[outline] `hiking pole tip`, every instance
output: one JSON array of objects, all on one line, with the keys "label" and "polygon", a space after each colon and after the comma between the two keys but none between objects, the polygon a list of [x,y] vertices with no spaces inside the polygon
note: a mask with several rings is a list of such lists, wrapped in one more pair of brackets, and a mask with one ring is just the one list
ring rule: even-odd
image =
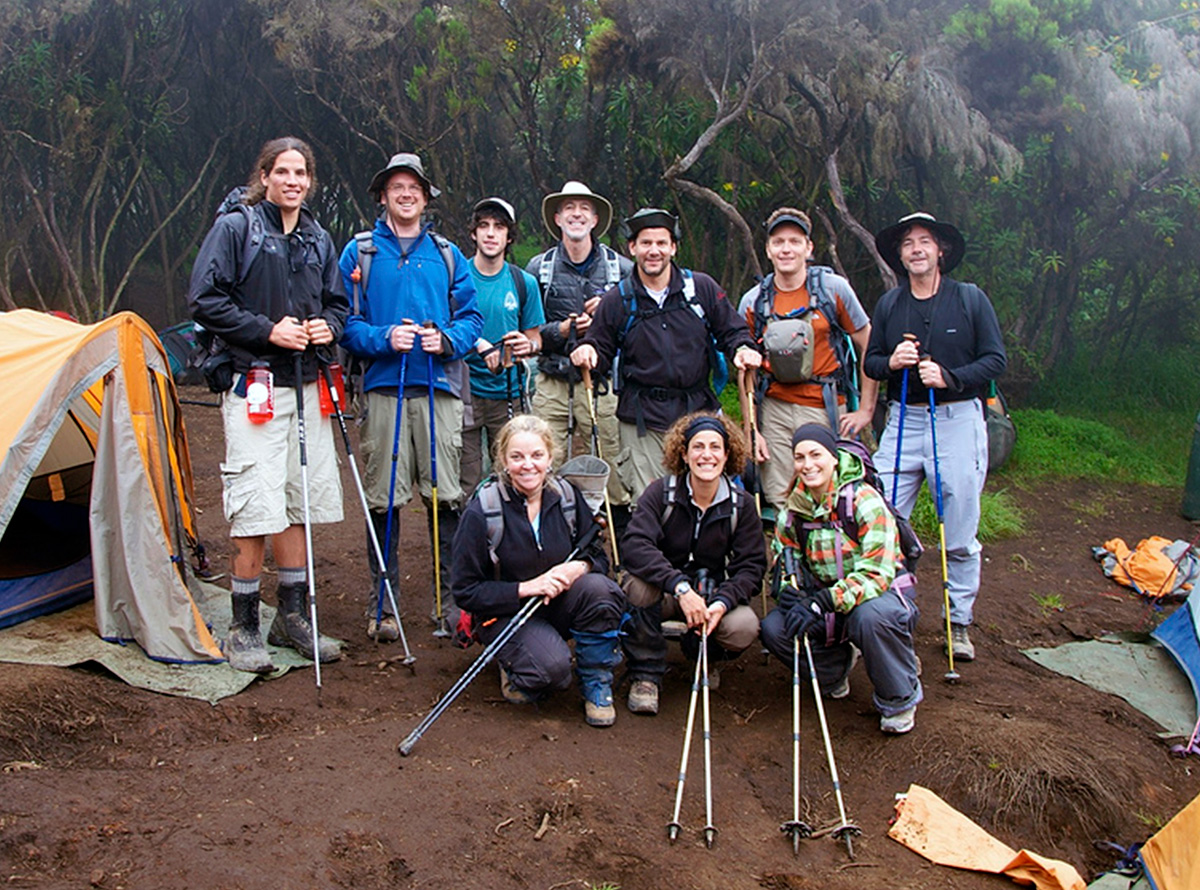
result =
[{"label": "hiking pole tip", "polygon": [[711,849],[715,842],[718,829],[711,824],[704,827],[704,833],[706,848]]},{"label": "hiking pole tip", "polygon": [[949,670],[944,675],[944,680],[950,684],[956,684],[961,680],[961,676],[956,670]]},{"label": "hiking pole tip", "polygon": [[832,836],[843,841],[845,845],[850,859],[855,860],[855,854],[853,844],[853,838],[862,835],[861,830],[856,824],[845,822],[832,832]]},{"label": "hiking pole tip", "polygon": [[671,843],[674,843],[678,838],[682,827],[680,823],[676,821],[673,821],[667,825],[668,834],[668,838]]}]

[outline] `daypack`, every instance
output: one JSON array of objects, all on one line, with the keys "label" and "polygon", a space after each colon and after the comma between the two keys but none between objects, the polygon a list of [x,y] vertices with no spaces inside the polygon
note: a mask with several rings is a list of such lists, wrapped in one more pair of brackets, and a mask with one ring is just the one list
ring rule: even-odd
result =
[{"label": "daypack", "polygon": [[[838,439],[836,443],[838,449],[852,454],[860,459],[863,467],[863,478],[846,482],[839,489],[835,505],[836,524],[855,544],[859,543],[858,526],[853,517],[854,498],[860,484],[868,484],[877,491],[892,515],[898,530],[901,557],[907,572],[913,573],[924,548],[909,519],[900,516],[884,493],[884,484],[866,446],[855,440]],[[830,523],[801,523],[799,548],[803,551],[806,547],[808,533],[814,528],[826,526]]]},{"label": "daypack", "polygon": [[[858,399],[855,352],[848,333],[840,326],[836,301],[825,288],[824,279],[827,274],[834,274],[834,270],[827,266],[811,265],[808,269],[806,284],[809,295],[809,305],[796,313],[778,316],[773,311],[775,293],[774,274],[770,273],[760,282],[753,306],[753,334],[763,346],[770,368],[769,376],[783,382],[831,382],[846,395],[848,407],[856,408]],[[830,378],[812,378],[812,320],[806,317],[817,310],[828,322],[830,343],[839,368]],[[800,348],[806,330],[809,341]]]},{"label": "daypack", "polygon": [[[684,303],[704,324],[707,335],[709,364],[714,392],[719,394],[728,383],[729,375],[727,359],[719,349],[704,308],[697,297],[693,272],[689,269],[682,269]],[[617,349],[613,364],[613,378],[615,391],[620,392],[624,382],[621,374],[623,346],[628,332],[635,322],[646,316],[638,311],[636,294],[632,286],[626,288],[626,280],[622,278],[617,285],[622,298],[625,314],[625,322],[618,336]],[[660,310],[656,307],[652,314],[667,310]]]},{"label": "daypack", "polygon": [[[599,244],[601,255],[605,265],[605,291],[616,285],[621,278],[619,257],[613,249],[604,244]],[[539,281],[544,295],[548,292],[551,286],[556,265],[558,249],[557,245],[547,250],[543,256],[539,269]]]}]

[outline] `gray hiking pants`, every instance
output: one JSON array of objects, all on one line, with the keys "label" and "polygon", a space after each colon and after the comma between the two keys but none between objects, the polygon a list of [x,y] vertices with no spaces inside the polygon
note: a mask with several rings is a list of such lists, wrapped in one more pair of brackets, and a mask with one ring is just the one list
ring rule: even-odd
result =
[{"label": "gray hiking pants", "polygon": [[[873,686],[873,704],[883,716],[892,716],[918,704],[924,696],[918,676],[912,636],[918,617],[916,605],[891,588],[881,596],[862,602],[847,614],[838,616],[835,626],[835,644],[812,643],[813,658],[819,684],[824,692],[834,687],[853,665],[851,643],[860,650],[866,671]],[[785,610],[776,608],[761,621],[761,637],[765,648],[791,668],[793,663],[793,638],[784,634]],[[809,674],[801,640],[801,676]]]},{"label": "gray hiking pants", "polygon": [[[987,475],[987,438],[981,403],[976,399],[937,405],[936,429],[943,496],[947,567],[952,623],[966,625],[972,624],[974,605],[980,586],[982,548],[976,536],[980,518],[980,498]],[[900,515],[909,518],[923,480],[928,484],[931,494],[936,498],[935,470],[929,409],[927,405],[908,405],[901,442],[900,472],[895,506]],[[900,410],[898,403],[889,403],[888,422],[873,460],[884,484],[883,496],[891,501]],[[928,577],[928,570],[923,568],[922,575]]]}]

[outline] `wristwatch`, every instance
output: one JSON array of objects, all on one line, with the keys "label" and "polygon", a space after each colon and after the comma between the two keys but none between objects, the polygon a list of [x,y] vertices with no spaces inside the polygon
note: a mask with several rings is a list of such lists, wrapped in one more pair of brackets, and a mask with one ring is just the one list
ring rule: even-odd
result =
[{"label": "wristwatch", "polygon": [[689,581],[683,580],[677,583],[673,591],[673,597],[677,600],[684,594],[692,591],[692,587]]}]

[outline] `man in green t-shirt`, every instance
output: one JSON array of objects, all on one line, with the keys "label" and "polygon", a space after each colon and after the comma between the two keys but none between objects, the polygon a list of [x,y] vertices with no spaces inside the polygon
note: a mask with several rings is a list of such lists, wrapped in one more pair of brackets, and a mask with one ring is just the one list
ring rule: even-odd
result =
[{"label": "man in green t-shirt", "polygon": [[515,211],[510,203],[498,197],[489,197],[475,204],[469,235],[477,246],[469,268],[478,296],[478,307],[484,318],[484,324],[474,352],[467,357],[470,379],[471,398],[464,417],[461,474],[464,491],[471,494],[483,477],[483,434],[486,429],[489,450],[503,424],[514,414],[522,411],[525,388],[525,360],[540,350],[539,328],[545,320],[537,282],[532,275],[506,261],[505,255],[516,233]]}]

